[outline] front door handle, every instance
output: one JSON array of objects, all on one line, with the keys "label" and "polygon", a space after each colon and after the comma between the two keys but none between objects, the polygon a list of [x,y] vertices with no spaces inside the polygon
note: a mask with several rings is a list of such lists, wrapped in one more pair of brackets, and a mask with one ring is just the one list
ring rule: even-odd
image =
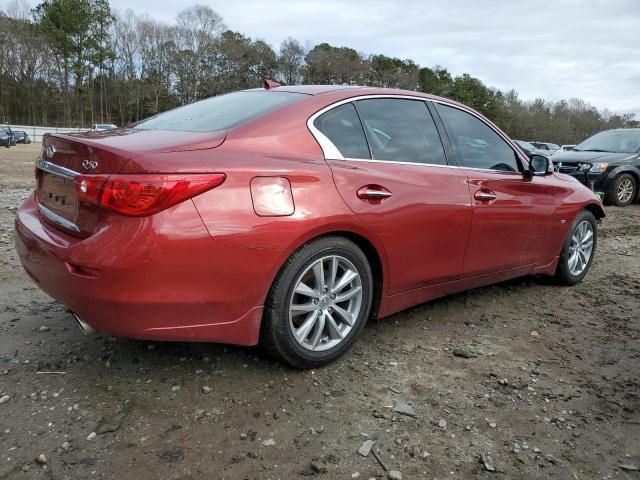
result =
[{"label": "front door handle", "polygon": [[490,190],[486,189],[481,189],[477,191],[476,191],[474,195],[474,198],[479,201],[488,202],[492,201],[497,199],[497,194]]},{"label": "front door handle", "polygon": [[391,192],[385,188],[379,185],[367,185],[358,189],[356,193],[358,198],[362,200],[373,201],[381,201],[392,196]]}]

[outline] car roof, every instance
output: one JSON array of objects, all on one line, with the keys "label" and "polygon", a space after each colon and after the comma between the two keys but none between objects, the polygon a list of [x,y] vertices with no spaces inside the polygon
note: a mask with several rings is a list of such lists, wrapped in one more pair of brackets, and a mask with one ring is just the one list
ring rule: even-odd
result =
[{"label": "car roof", "polygon": [[290,86],[283,86],[271,88],[269,90],[304,94],[311,95],[315,95],[340,90],[368,88],[368,87],[344,85],[292,85]]},{"label": "car roof", "polygon": [[[273,91],[299,93],[314,96],[319,96],[325,94],[333,94],[335,102],[338,96],[341,99],[347,99],[353,97],[368,95],[388,95],[409,96],[441,101],[446,103],[460,106],[466,109],[471,108],[454,100],[418,91],[392,88],[362,86],[352,85],[294,85],[292,86],[283,86],[270,88],[268,91]],[[255,90],[264,90],[262,89],[252,89]]]}]

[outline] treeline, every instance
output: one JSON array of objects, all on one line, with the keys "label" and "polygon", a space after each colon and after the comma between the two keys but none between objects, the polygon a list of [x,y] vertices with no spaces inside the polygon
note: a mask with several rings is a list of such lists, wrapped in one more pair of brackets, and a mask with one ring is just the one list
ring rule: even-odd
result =
[{"label": "treeline", "polygon": [[577,98],[554,103],[540,99],[530,102],[522,101],[514,90],[504,92],[487,87],[478,79],[466,74],[454,76],[443,67],[423,67],[411,61],[379,55],[364,55],[350,48],[322,43],[306,52],[298,40],[287,38],[276,51],[267,43],[228,29],[220,16],[207,6],[197,5],[183,9],[171,25],[130,11],[113,13],[107,0],[46,0],[33,10],[16,0],[5,12],[0,11],[0,123],[87,127],[94,123],[128,124],[162,111],[200,99],[234,90],[261,86],[264,78],[272,78],[284,84],[340,84],[394,87],[431,93],[458,100],[477,109],[493,120],[515,138],[544,140],[559,143],[575,143],[602,129],[638,125],[632,114],[610,115]]}]

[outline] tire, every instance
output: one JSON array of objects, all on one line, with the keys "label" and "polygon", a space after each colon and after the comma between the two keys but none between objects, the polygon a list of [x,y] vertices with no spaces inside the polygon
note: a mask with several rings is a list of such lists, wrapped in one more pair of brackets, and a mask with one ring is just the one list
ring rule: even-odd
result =
[{"label": "tire", "polygon": [[[303,369],[318,367],[329,363],[341,356],[351,347],[361,332],[370,314],[373,296],[373,280],[370,264],[362,251],[354,242],[342,237],[332,236],[318,239],[304,245],[289,257],[275,279],[267,298],[260,336],[260,343],[269,354],[293,367]],[[339,285],[351,277],[350,271],[358,275],[344,285]],[[319,283],[326,283],[327,289],[323,290]],[[350,296],[347,300],[339,301],[341,297]]]},{"label": "tire", "polygon": [[634,176],[627,173],[623,173],[616,176],[605,195],[605,200],[607,204],[619,206],[626,206],[632,203],[635,199],[637,195],[637,182]]},{"label": "tire", "polygon": [[[593,260],[597,245],[597,227],[596,220],[593,214],[587,210],[583,210],[575,219],[572,224],[562,249],[554,278],[558,283],[571,286],[580,282],[586,275],[590,267]],[[576,244],[576,240],[584,230],[578,230],[581,229],[590,230],[592,234],[591,239],[591,248],[586,259],[585,247],[588,246],[588,240],[583,239],[577,244],[582,245],[582,255],[578,254],[577,263],[573,263],[574,259],[573,256]]]}]

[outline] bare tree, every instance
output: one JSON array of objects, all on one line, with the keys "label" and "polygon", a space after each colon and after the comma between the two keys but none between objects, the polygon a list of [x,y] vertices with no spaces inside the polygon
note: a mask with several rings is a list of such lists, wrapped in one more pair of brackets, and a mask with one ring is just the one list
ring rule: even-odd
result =
[{"label": "bare tree", "polygon": [[176,57],[176,73],[178,77],[180,97],[184,104],[200,99],[199,90],[201,82],[204,59],[211,54],[215,47],[215,43],[222,31],[226,28],[220,16],[209,7],[202,5],[195,5],[180,12],[177,17],[177,26],[176,31],[179,50]]},{"label": "bare tree", "polygon": [[281,43],[277,59],[278,66],[277,71],[277,79],[282,82],[288,85],[300,84],[303,80],[304,50],[301,44],[295,39],[289,37]]}]

